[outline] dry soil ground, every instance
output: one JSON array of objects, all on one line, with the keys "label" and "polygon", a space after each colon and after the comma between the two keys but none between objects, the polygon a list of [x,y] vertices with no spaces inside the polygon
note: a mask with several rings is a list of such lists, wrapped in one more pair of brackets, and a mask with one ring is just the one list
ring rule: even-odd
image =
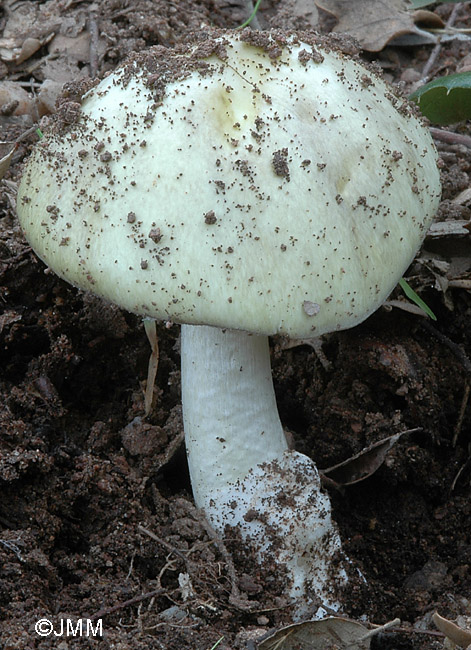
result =
[{"label": "dry soil ground", "polygon": [[[183,448],[179,380],[178,327],[159,327],[160,358],[152,416],[143,418],[143,395],[149,351],[140,319],[72,288],[44,269],[23,238],[15,217],[15,191],[23,160],[37,139],[34,129],[25,137],[39,110],[47,116],[56,85],[86,74],[100,75],[116,66],[128,52],[157,43],[173,46],[188,31],[209,23],[232,28],[242,21],[245,7],[223,0],[107,0],[100,2],[50,0],[46,2],[5,2],[0,14],[2,57],[0,77],[42,97],[20,110],[11,95],[2,100],[0,120],[3,142],[19,141],[2,184],[0,202],[0,646],[6,650],[33,648],[86,648],[208,650],[223,636],[219,649],[255,647],[250,639],[291,622],[291,611],[280,603],[275,580],[260,574],[234,539],[220,544],[209,535],[193,506]],[[360,327],[326,337],[317,351],[309,344],[286,347],[286,341],[272,341],[273,372],[281,417],[300,451],[312,456],[321,468],[334,465],[393,433],[420,427],[419,431],[402,436],[377,471],[361,482],[341,489],[329,488],[346,551],[367,577],[367,586],[346,595],[345,615],[378,624],[399,617],[403,623],[374,641],[371,647],[400,649],[444,647],[429,617],[435,609],[451,618],[471,616],[471,413],[468,403],[471,306],[469,240],[453,226],[470,220],[470,205],[471,147],[455,138],[469,133],[469,124],[456,125],[448,142],[436,139],[443,161],[443,199],[437,219],[448,224],[445,236],[427,238],[423,252],[406,275],[439,317],[432,329],[420,315],[392,306],[384,307]],[[432,45],[390,47],[364,57],[378,60],[390,80],[412,84],[429,59]],[[42,638],[33,632],[36,620],[86,617],[102,617],[105,636],[100,642],[85,638]],[[470,40],[444,43],[430,74],[445,74],[470,64]],[[285,2],[274,0],[260,4],[261,25],[303,22]],[[471,29],[471,7],[464,2],[455,19],[455,26]],[[255,605],[249,611],[232,598],[235,586]],[[436,10],[445,22],[453,5],[444,5]],[[38,42],[18,56],[27,37]],[[323,14],[322,26],[328,30],[333,19]]]}]

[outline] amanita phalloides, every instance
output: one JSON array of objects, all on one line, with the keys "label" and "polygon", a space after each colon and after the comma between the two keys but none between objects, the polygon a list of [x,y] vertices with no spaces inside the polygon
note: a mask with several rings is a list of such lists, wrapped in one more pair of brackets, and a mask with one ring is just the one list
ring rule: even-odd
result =
[{"label": "amanita phalloides", "polygon": [[440,190],[435,151],[430,135],[409,104],[368,68],[317,35],[243,31],[202,33],[173,50],[158,46],[134,55],[79,99],[64,100],[54,125],[44,135],[25,166],[18,196],[18,213],[24,232],[36,253],[63,279],[144,317],[182,322],[182,396],[187,453],[195,501],[222,535],[227,525],[236,527],[261,561],[278,567],[287,580],[286,593],[296,602],[300,615],[316,602],[335,608],[339,604],[335,589],[348,581],[341,560],[341,542],[313,460],[288,449],[273,390],[267,336],[278,334],[301,339],[355,326],[382,305],[414,257],[437,208]]}]

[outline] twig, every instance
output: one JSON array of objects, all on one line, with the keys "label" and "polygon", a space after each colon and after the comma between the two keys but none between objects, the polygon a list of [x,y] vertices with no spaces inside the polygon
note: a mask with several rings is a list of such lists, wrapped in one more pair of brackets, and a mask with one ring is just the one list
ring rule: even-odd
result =
[{"label": "twig", "polygon": [[467,375],[471,378],[471,362],[462,348],[437,329],[427,321],[423,321],[419,324],[449,348],[461,363]]},{"label": "twig", "polygon": [[138,525],[138,530],[143,533],[149,536],[149,537],[163,546],[170,552],[176,555],[182,559],[187,565],[189,561],[188,558],[180,551],[174,547],[164,540],[160,538],[152,532],[140,525]]},{"label": "twig", "polygon": [[107,615],[128,607],[136,604],[140,603],[145,600],[151,598],[167,593],[165,589],[161,588],[143,594],[139,596],[134,597],[128,600],[111,607],[102,609],[88,617],[87,618],[92,621],[103,617]]},{"label": "twig", "polygon": [[433,630],[423,630],[411,628],[399,627],[393,627],[388,630],[395,633],[409,634],[413,633],[414,634],[421,634],[429,636],[433,636],[439,638],[444,639],[445,635],[441,632]]},{"label": "twig", "polygon": [[90,77],[93,78],[97,76],[98,70],[98,59],[99,37],[98,27],[96,18],[96,14],[91,10],[89,13],[88,27],[90,35],[90,46],[89,50],[90,54],[90,59],[89,63],[90,67]]},{"label": "twig", "polygon": [[[426,83],[429,79],[430,72],[436,61],[441,51],[442,45],[440,40],[434,47],[423,69],[420,84]],[[452,27],[456,19],[458,13],[461,8],[462,3],[457,3],[454,7],[446,23],[445,29]]]},{"label": "twig", "polygon": [[1,544],[7,549],[13,552],[21,563],[22,562],[24,561],[21,555],[20,549],[19,549],[17,545],[13,543],[6,540],[0,539],[0,544]]},{"label": "twig", "polygon": [[132,555],[128,572],[126,576],[125,580],[128,580],[129,579],[131,575],[133,570],[134,560],[136,555],[136,551],[134,551]]},{"label": "twig", "polygon": [[401,619],[397,618],[384,624],[379,626],[375,626],[374,628],[370,630],[363,636],[345,647],[348,648],[355,645],[356,646],[361,644],[365,641],[389,629],[396,627],[401,624]]},{"label": "twig", "polygon": [[471,149],[471,136],[459,134],[434,127],[430,127],[430,132],[433,138],[449,144],[460,144],[465,146]]},{"label": "twig", "polygon": [[455,476],[451,484],[450,489],[450,493],[454,492],[455,488],[460,477],[465,470],[466,470],[470,463],[470,459],[469,459],[463,464],[462,464]]},{"label": "twig", "polygon": [[37,132],[37,124],[35,124],[35,125],[29,128],[25,131],[19,136],[18,137],[16,141],[18,143],[28,138],[32,134]]},{"label": "twig", "polygon": [[0,258],[0,263],[4,264],[9,265],[15,262],[16,262],[31,252],[32,250],[30,246],[26,246],[22,251],[15,255],[9,258]]},{"label": "twig", "polygon": [[470,393],[470,385],[469,381],[465,381],[465,385],[464,392],[457,421],[455,428],[453,437],[452,442],[452,446],[455,447],[457,442],[457,440],[461,431],[464,418],[469,399]]},{"label": "twig", "polygon": [[142,607],[142,602],[138,604],[137,613],[137,628],[139,635],[141,635],[143,631],[142,617],[141,613]]},{"label": "twig", "polygon": [[256,602],[244,599],[241,594],[237,583],[238,581],[233,560],[223,541],[212,527],[204,515],[199,518],[208,535],[212,540],[223,557],[226,563],[226,567],[231,583],[231,593],[229,597],[229,603],[234,606],[243,611],[250,611],[255,609],[260,604]]}]

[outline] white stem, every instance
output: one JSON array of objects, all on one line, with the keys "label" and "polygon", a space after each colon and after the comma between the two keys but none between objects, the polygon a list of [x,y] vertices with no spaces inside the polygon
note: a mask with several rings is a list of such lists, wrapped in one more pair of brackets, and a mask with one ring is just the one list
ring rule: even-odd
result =
[{"label": "white stem", "polygon": [[268,340],[267,336],[258,336],[235,330],[222,330],[215,327],[183,325],[181,329],[182,383],[183,416],[190,475],[196,504],[205,509],[216,489],[243,479],[254,466],[281,456],[288,447],[278,413],[272,380]]},{"label": "white stem", "polygon": [[277,411],[272,381],[267,338],[237,331],[201,326],[183,325],[181,343],[183,416],[190,473],[196,504],[204,510],[212,526],[223,536],[227,525],[237,527],[241,537],[263,565],[276,568],[280,576],[286,575],[286,594],[295,604],[297,618],[317,612],[317,617],[326,614],[324,607],[317,608],[319,602],[333,609],[340,608],[335,589],[347,582],[339,535],[332,521],[329,497],[322,492],[318,473],[312,459],[293,451],[289,451]]}]

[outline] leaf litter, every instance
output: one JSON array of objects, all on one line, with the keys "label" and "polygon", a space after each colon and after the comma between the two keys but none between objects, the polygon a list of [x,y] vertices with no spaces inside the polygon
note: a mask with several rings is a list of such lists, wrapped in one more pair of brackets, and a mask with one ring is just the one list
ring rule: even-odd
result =
[{"label": "leaf litter", "polygon": [[424,42],[435,42],[436,38],[418,27],[418,23],[422,24],[426,23],[434,27],[443,27],[443,22],[435,13],[427,11],[411,12],[409,3],[405,0],[356,0],[352,2],[348,0],[315,0],[317,7],[331,14],[337,19],[335,30],[341,33],[348,33],[358,40],[364,50],[372,52],[378,52],[396,38],[406,35],[413,35],[421,37]]}]

